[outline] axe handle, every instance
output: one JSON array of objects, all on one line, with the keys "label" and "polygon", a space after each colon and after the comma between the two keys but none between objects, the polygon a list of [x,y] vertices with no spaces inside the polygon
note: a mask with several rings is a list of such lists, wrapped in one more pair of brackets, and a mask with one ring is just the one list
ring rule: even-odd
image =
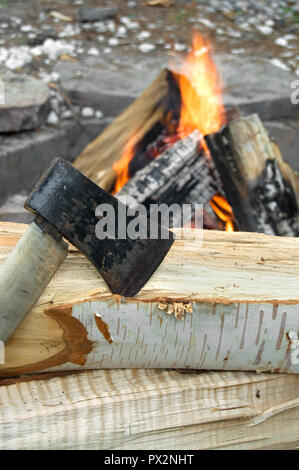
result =
[{"label": "axe handle", "polygon": [[6,343],[17,327],[23,320],[35,304],[54,275],[66,257],[68,250],[68,245],[63,241],[61,237],[57,239],[53,234],[49,234],[36,223],[32,222],[28,229],[5,261],[0,266],[0,341]]}]

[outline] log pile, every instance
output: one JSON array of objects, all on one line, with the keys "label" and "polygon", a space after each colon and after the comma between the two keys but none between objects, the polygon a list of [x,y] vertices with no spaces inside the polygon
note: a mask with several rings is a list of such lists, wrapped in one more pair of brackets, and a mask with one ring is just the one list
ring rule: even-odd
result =
[{"label": "log pile", "polygon": [[[134,175],[117,195],[131,197],[135,203],[207,203],[216,194],[222,193],[233,208],[238,228],[246,233],[230,233],[184,229],[156,273],[136,297],[124,299],[111,293],[92,265],[73,247],[61,268],[28,316],[16,331],[6,346],[4,364],[0,365],[0,402],[5,403],[0,409],[1,437],[0,448],[59,448],[180,449],[290,449],[299,445],[298,423],[299,335],[299,240],[247,232],[260,232],[276,235],[298,236],[299,178],[283,160],[278,149],[270,140],[259,118],[254,116],[234,119],[218,133],[206,138],[211,155],[199,145],[202,137],[196,132],[177,142],[156,158],[134,169]],[[80,171],[108,191],[114,188],[116,176],[113,164],[121,159],[125,145],[134,134],[142,161],[148,146],[162,132],[170,110],[177,116],[178,91],[170,71],[163,71],[149,89],[105,130],[74,163]],[[3,222],[0,226],[0,264],[4,260],[27,227]],[[182,373],[164,368],[193,370]],[[201,372],[206,369],[219,372]]]},{"label": "log pile", "polygon": [[[185,368],[200,369],[245,370],[299,373],[299,367],[292,355],[299,328],[298,312],[299,298],[298,290],[299,276],[299,240],[238,232],[229,234],[219,231],[204,231],[184,229],[184,239],[178,239],[158,270],[136,298],[124,299],[111,293],[92,265],[80,254],[72,249],[68,257],[34,308],[16,331],[6,347],[6,364],[0,366],[0,376],[12,376],[44,371],[49,369],[62,371],[89,368]],[[24,225],[4,223],[0,225],[0,261],[2,262],[25,229]]]},{"label": "log pile", "polygon": [[[272,237],[266,235],[216,232],[204,232],[204,243],[201,249],[199,240],[178,241],[158,271],[136,299],[120,299],[111,294],[91,264],[72,248],[67,259],[39,301],[8,343],[6,350],[6,363],[0,370],[0,401],[1,449],[206,449],[295,449],[299,444],[298,424],[299,414],[298,388],[299,374],[270,374],[262,372],[273,368],[273,358],[284,372],[298,371],[298,366],[291,366],[292,340],[298,333],[299,240],[295,239]],[[1,223],[0,228],[0,263],[6,257],[26,228],[19,224]],[[147,353],[148,364],[160,368],[173,348],[175,357],[171,365],[179,367],[194,366],[223,369],[215,372],[119,368],[141,366],[140,358]],[[229,372],[228,369],[246,366],[260,372]],[[119,369],[78,372],[88,368],[115,367]],[[122,317],[128,310],[132,319]]]}]

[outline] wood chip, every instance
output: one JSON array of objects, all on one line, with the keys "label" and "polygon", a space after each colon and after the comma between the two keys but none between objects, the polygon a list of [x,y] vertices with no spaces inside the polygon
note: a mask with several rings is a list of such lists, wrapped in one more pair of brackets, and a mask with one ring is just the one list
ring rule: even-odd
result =
[{"label": "wood chip", "polygon": [[68,55],[69,54],[64,53],[60,55],[59,59],[63,61],[68,61],[77,62],[77,59]]},{"label": "wood chip", "polygon": [[50,16],[51,16],[58,19],[62,21],[72,22],[73,20],[73,18],[69,16],[68,16],[56,11],[52,11],[51,13],[50,11]]},{"label": "wood chip", "polygon": [[148,0],[146,3],[146,5],[151,6],[156,6],[169,7],[174,4],[173,3],[171,0]]},{"label": "wood chip", "polygon": [[158,309],[165,311],[166,314],[170,315],[174,314],[175,318],[178,320],[183,320],[186,312],[187,313],[192,314],[193,309],[192,307],[192,303],[175,302],[171,303],[164,303],[160,302],[158,305]]}]

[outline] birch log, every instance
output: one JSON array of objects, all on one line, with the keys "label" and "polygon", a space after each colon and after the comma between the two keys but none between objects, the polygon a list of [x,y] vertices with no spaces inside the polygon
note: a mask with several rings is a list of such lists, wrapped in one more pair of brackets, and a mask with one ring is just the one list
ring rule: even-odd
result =
[{"label": "birch log", "polygon": [[295,449],[299,444],[299,401],[298,396],[299,376],[279,374],[274,375],[239,372],[208,372],[202,373],[155,370],[127,370],[91,371],[73,375],[42,380],[38,377],[34,380],[0,387],[0,449],[102,449],[106,450],[169,449],[186,450],[205,449]]},{"label": "birch log", "polygon": [[[126,299],[112,295],[92,265],[76,251],[72,251],[34,308],[17,330],[6,346],[6,363],[0,367],[0,376],[10,376],[49,370],[74,370],[106,368],[176,368],[299,372],[298,347],[299,315],[299,240],[257,234],[183,230],[184,239],[178,239],[158,270],[136,298]],[[26,227],[17,224],[1,223],[0,228],[0,260],[4,260]]]}]

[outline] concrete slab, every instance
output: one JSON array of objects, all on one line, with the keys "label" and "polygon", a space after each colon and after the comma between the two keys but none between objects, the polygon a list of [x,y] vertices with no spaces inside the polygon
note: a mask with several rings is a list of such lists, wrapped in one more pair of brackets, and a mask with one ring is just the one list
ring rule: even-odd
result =
[{"label": "concrete slab", "polygon": [[14,135],[0,136],[0,206],[12,195],[24,193],[30,191],[48,165],[54,158],[59,157],[72,161],[76,158],[91,140],[101,133],[112,120],[107,118],[100,120],[88,120],[77,122],[71,122],[63,123],[59,128],[49,127],[44,127],[41,131],[19,133]]}]

